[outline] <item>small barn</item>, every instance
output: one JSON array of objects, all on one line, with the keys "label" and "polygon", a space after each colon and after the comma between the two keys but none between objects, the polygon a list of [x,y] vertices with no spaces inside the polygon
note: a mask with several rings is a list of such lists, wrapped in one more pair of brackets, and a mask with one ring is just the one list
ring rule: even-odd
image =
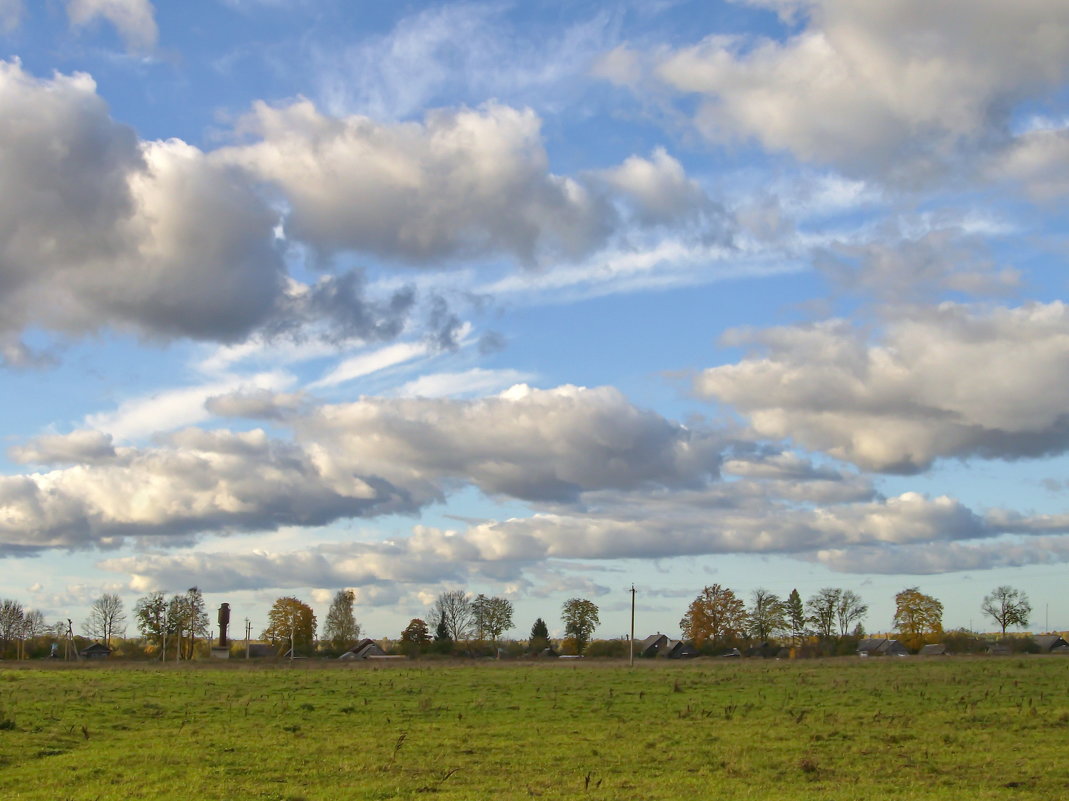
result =
[{"label": "small barn", "polygon": [[386,656],[385,651],[378,646],[373,640],[366,638],[358,643],[351,649],[337,658],[340,660],[360,660],[367,659],[371,657]]},{"label": "small barn", "polygon": [[690,658],[698,656],[698,651],[692,645],[681,640],[666,639],[666,643],[658,650],[658,656],[670,659],[679,659]]},{"label": "small barn", "polygon": [[651,635],[642,640],[635,643],[635,652],[637,656],[647,658],[657,657],[665,645],[669,641],[666,635],[659,634]]},{"label": "small barn", "polygon": [[1033,637],[1033,641],[1039,647],[1040,653],[1065,654],[1069,654],[1069,643],[1062,637],[1056,634],[1050,634],[1048,635],[1038,635]]},{"label": "small barn", "polygon": [[874,638],[868,638],[860,641],[857,650],[858,654],[862,656],[909,656],[909,651],[898,639]]},{"label": "small barn", "polygon": [[949,654],[946,644],[939,643],[937,644],[928,644],[923,646],[919,652],[919,656],[945,656]]},{"label": "small barn", "polygon": [[109,657],[112,651],[109,647],[100,643],[93,643],[79,652],[82,657],[88,659],[105,659]]}]

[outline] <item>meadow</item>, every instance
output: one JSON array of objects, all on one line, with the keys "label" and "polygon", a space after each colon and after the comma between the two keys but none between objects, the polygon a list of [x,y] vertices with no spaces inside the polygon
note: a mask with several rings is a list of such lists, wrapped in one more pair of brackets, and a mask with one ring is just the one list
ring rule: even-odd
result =
[{"label": "meadow", "polygon": [[774,799],[854,799],[876,795],[905,799],[1003,799],[1056,797],[1069,786],[1069,658],[1029,656],[796,661],[698,660],[689,663],[637,662],[634,670],[618,662],[322,664],[48,665],[0,665],[0,799],[270,799],[274,801],[332,801],[336,799]]}]

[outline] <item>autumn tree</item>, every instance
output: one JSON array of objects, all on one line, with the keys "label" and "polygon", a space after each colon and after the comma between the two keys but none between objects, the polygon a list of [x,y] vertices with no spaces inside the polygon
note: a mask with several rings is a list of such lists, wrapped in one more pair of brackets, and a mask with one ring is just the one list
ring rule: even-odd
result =
[{"label": "autumn tree", "polygon": [[284,597],[276,600],[268,614],[268,625],[261,635],[261,639],[266,639],[283,654],[290,650],[291,643],[295,654],[300,651],[307,653],[312,650],[316,631],[316,617],[311,607],[295,597]]},{"label": "autumn tree", "polygon": [[411,643],[422,646],[429,642],[431,639],[427,623],[421,619],[417,618],[411,620],[401,634],[400,640],[404,643]]},{"label": "autumn tree", "polygon": [[857,593],[851,590],[844,590],[840,594],[835,608],[836,618],[838,624],[840,637],[845,637],[858,625],[868,612],[868,607]]},{"label": "autumn tree", "polygon": [[907,647],[915,651],[920,649],[927,640],[936,640],[942,635],[942,623],[943,605],[934,597],[921,593],[916,586],[904,590],[895,596],[896,608],[893,625],[903,638]]},{"label": "autumn tree", "polygon": [[690,605],[680,624],[684,639],[693,640],[696,646],[700,647],[707,642],[721,644],[742,634],[747,630],[748,620],[744,602],[730,589],[715,585],[706,586]]},{"label": "autumn tree", "polygon": [[986,615],[992,618],[1000,625],[1002,635],[1005,636],[1007,626],[1027,626],[1032,610],[1027,594],[1011,587],[1003,585],[996,588],[991,594],[984,597],[981,608]]},{"label": "autumn tree", "polygon": [[111,639],[117,631],[121,634],[124,629],[126,618],[121,598],[117,594],[105,593],[91,603],[89,610],[89,615],[83,623],[83,631],[87,637],[98,640],[104,645],[110,648]]},{"label": "autumn tree", "polygon": [[758,588],[752,592],[752,606],[748,617],[749,633],[755,638],[762,641],[768,640],[777,633],[788,628],[785,605],[778,596],[762,588]]},{"label": "autumn tree", "polygon": [[330,641],[331,647],[335,652],[342,652],[351,647],[360,639],[361,629],[355,618],[354,613],[355,593],[349,589],[336,591],[326,618],[324,629],[324,638]]},{"label": "autumn tree", "polygon": [[401,649],[407,656],[414,657],[423,651],[431,639],[429,629],[426,622],[421,619],[417,618],[411,620],[402,632],[400,637]]},{"label": "autumn tree", "polygon": [[513,604],[504,597],[488,597],[480,593],[472,602],[473,624],[479,639],[483,639],[488,636],[492,642],[496,642],[503,632],[513,628]]},{"label": "autumn tree", "polygon": [[803,603],[800,595],[796,588],[791,591],[785,604],[785,608],[788,625],[792,639],[796,645],[800,644],[806,633],[806,625],[807,621]]},{"label": "autumn tree", "polygon": [[164,658],[164,649],[166,638],[168,634],[168,604],[164,594],[158,591],[139,598],[134,607],[134,613],[137,626],[142,636],[160,648],[161,659]]},{"label": "autumn tree", "polygon": [[471,600],[467,593],[459,589],[440,593],[431,609],[429,616],[432,620],[438,620],[440,625],[444,625],[445,632],[452,641],[456,642],[469,639],[472,632],[474,616]]},{"label": "autumn tree", "polygon": [[562,605],[562,621],[565,627],[565,634],[575,639],[577,653],[582,655],[591,636],[599,623],[599,609],[594,603],[588,600],[579,598],[571,598]]}]

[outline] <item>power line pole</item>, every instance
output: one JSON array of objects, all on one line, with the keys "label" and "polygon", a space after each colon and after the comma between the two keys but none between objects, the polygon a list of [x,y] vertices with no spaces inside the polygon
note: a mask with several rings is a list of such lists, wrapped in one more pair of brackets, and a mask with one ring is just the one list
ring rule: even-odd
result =
[{"label": "power line pole", "polygon": [[636,591],[633,583],[630,589],[631,597],[631,614],[630,637],[629,660],[629,667],[633,667],[634,661],[634,642],[635,620],[635,601]]},{"label": "power line pole", "polygon": [[251,624],[250,620],[246,616],[245,621],[245,643],[246,645],[245,658],[248,659],[250,658],[249,647],[250,649],[251,628]]}]

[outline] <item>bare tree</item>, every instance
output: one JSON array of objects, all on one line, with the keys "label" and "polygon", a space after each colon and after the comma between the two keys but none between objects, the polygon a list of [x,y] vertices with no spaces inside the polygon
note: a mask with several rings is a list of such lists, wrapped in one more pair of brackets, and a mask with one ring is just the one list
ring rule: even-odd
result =
[{"label": "bare tree", "polygon": [[984,613],[994,619],[1001,627],[1001,632],[1004,637],[1008,625],[1027,626],[1032,610],[1027,594],[1008,586],[1004,585],[998,587],[983,599],[981,608]]},{"label": "bare tree", "polygon": [[4,657],[11,643],[21,639],[24,623],[25,614],[21,603],[12,599],[2,599],[0,603],[0,658]]},{"label": "bare tree", "polygon": [[126,619],[121,598],[117,594],[105,593],[90,605],[88,618],[83,622],[83,631],[89,637],[100,641],[109,648],[112,637],[123,632]]},{"label": "bare tree", "polygon": [[429,613],[429,619],[441,621],[449,638],[456,642],[468,639],[472,632],[474,617],[471,601],[467,593],[459,589],[440,593]]},{"label": "bare tree", "polygon": [[849,634],[855,623],[859,623],[867,614],[868,607],[857,593],[851,590],[843,590],[840,595],[835,610],[839,628],[839,636],[844,637]]},{"label": "bare tree", "polygon": [[820,636],[827,639],[834,637],[837,625],[837,614],[843,590],[836,588],[822,588],[818,593],[808,599],[806,603],[806,610],[808,614],[807,622],[811,623]]}]

